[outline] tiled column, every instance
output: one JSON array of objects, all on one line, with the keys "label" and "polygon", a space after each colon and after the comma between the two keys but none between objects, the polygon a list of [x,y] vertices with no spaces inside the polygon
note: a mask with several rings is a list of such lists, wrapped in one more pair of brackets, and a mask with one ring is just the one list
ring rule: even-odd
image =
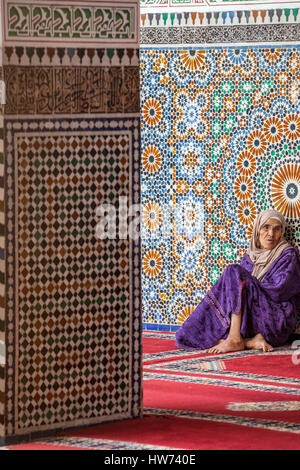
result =
[{"label": "tiled column", "polygon": [[101,2],[55,1],[44,2],[4,2],[3,21],[4,51],[4,74],[7,92],[5,110],[4,136],[6,209],[5,216],[6,279],[5,284],[6,371],[5,380],[5,442],[70,427],[141,416],[141,382],[140,255],[139,241],[118,232],[110,238],[99,238],[100,208],[108,204],[115,211],[119,228],[119,197],[126,198],[128,207],[139,202],[139,102],[138,1]]}]

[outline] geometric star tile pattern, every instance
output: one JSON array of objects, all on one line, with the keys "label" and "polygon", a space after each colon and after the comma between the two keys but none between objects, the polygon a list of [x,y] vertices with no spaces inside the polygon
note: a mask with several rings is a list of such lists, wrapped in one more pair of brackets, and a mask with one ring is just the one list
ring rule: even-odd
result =
[{"label": "geometric star tile pattern", "polygon": [[245,46],[209,47],[189,46],[161,48],[144,47],[141,52],[142,199],[143,209],[143,234],[142,257],[144,320],[145,324],[178,325],[185,320],[218,278],[227,265],[239,261],[248,245],[255,217],[261,210],[271,207],[278,209],[287,219],[287,239],[300,248],[299,218],[300,214],[300,127],[299,106],[300,50],[298,46]]}]

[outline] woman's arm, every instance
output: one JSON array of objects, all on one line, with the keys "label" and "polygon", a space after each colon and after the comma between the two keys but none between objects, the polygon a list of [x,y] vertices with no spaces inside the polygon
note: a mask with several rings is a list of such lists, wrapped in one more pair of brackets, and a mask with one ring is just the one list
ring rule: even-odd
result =
[{"label": "woman's arm", "polygon": [[295,295],[300,294],[300,265],[298,253],[293,247],[285,249],[282,254],[272,265],[264,278],[261,282],[261,286],[274,301],[280,302],[287,301]]}]

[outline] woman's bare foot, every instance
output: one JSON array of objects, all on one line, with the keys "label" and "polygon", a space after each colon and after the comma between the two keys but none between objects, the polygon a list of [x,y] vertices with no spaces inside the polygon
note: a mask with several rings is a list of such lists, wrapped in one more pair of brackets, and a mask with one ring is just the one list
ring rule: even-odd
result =
[{"label": "woman's bare foot", "polygon": [[262,349],[264,353],[265,352],[268,352],[273,351],[273,347],[268,343],[266,341],[262,335],[263,334],[258,333],[257,335],[252,338],[246,339],[244,341],[246,350],[247,349],[251,349],[258,350]]},{"label": "woman's bare foot", "polygon": [[244,350],[245,347],[242,338],[239,340],[240,339],[235,340],[228,337],[228,338],[224,340],[220,340],[212,347],[206,350],[205,351],[205,352],[215,354]]}]

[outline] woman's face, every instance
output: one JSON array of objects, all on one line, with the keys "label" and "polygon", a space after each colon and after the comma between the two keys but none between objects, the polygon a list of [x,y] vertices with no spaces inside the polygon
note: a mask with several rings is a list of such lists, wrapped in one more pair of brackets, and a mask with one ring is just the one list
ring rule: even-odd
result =
[{"label": "woman's face", "polygon": [[280,220],[269,218],[264,224],[261,229],[259,233],[259,240],[260,248],[270,250],[274,248],[278,243],[281,237],[282,233],[282,227],[279,221]]}]

